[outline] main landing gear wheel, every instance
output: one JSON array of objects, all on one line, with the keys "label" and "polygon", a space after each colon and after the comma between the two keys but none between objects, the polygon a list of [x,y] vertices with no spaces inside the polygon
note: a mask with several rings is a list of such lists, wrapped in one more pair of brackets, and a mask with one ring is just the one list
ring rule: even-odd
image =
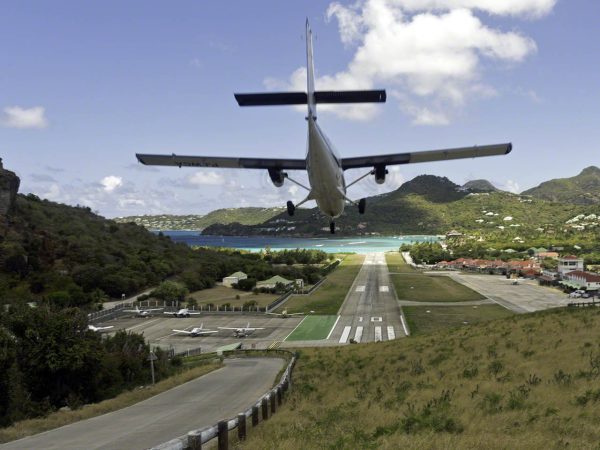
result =
[{"label": "main landing gear wheel", "polygon": [[365,213],[366,205],[366,200],[367,199],[363,198],[359,200],[358,206],[359,214],[363,214]]},{"label": "main landing gear wheel", "polygon": [[335,222],[331,222],[330,225],[330,232],[331,234],[335,234]]},{"label": "main landing gear wheel", "polygon": [[287,201],[287,211],[289,216],[294,216],[295,210],[296,209],[292,201]]}]

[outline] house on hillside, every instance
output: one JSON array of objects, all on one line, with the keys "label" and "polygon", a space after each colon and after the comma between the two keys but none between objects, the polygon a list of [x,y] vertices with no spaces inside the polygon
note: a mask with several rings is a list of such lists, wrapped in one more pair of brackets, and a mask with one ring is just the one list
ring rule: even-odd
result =
[{"label": "house on hillside", "polygon": [[294,281],[285,279],[277,274],[269,279],[257,282],[256,287],[260,289],[260,288],[264,288],[271,289],[275,288],[278,283],[282,284],[287,287],[294,283]]},{"label": "house on hillside", "polygon": [[243,272],[239,271],[234,273],[229,276],[223,278],[222,282],[223,286],[230,287],[232,287],[233,284],[237,284],[240,280],[246,279],[249,277]]}]

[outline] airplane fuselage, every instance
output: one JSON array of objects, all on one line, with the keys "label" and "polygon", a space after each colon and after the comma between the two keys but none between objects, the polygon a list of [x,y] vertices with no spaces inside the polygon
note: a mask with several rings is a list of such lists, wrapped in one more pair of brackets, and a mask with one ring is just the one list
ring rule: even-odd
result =
[{"label": "airplane fuselage", "polygon": [[344,175],[340,159],[328,138],[324,134],[316,122],[316,118],[309,114],[308,119],[308,130],[306,167],[311,189],[311,198],[315,200],[320,210],[332,220],[340,216],[344,210],[346,189]]}]

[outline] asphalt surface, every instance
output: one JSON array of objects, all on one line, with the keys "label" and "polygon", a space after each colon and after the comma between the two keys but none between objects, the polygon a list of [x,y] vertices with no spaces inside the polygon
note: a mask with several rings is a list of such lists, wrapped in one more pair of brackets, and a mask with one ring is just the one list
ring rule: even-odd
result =
[{"label": "asphalt surface", "polygon": [[252,405],[271,388],[277,374],[283,368],[284,360],[277,358],[243,358],[226,361],[225,367],[127,408],[29,437],[0,446],[1,450],[18,449],[78,450],[85,449],[126,449],[130,450],[150,448],[185,434],[189,431],[213,425],[220,420],[232,418]]},{"label": "asphalt surface", "polygon": [[540,286],[536,280],[519,280],[518,285],[513,285],[512,281],[503,276],[478,274],[465,274],[458,272],[452,272],[450,273],[445,273],[457,281],[478,292],[502,306],[517,313],[524,313],[566,306],[573,299],[569,299],[567,295],[554,288]]},{"label": "asphalt surface", "polygon": [[353,339],[358,342],[370,342],[391,340],[405,336],[400,317],[401,313],[390,277],[384,252],[368,253],[360,270],[339,312],[340,317],[328,340],[328,341],[344,344]]},{"label": "asphalt surface", "polygon": [[[244,349],[265,349],[277,342],[281,342],[298,324],[304,316],[297,316],[285,318],[261,314],[254,315],[235,313],[206,313],[188,318],[175,318],[160,312],[154,316],[143,318],[127,315],[120,318],[95,324],[97,326],[115,326],[110,331],[122,329],[138,333],[142,333],[152,346],[159,346],[164,349],[173,349],[177,352],[182,352],[200,347],[203,353],[214,352],[223,346],[235,343],[241,343]],[[218,327],[246,327],[249,322],[251,327],[264,328],[263,330],[256,330],[251,336],[243,338],[234,337],[232,330],[220,330],[216,333],[205,336],[192,337],[188,335],[175,333],[173,329],[186,330],[203,325],[206,330],[218,330]]]}]

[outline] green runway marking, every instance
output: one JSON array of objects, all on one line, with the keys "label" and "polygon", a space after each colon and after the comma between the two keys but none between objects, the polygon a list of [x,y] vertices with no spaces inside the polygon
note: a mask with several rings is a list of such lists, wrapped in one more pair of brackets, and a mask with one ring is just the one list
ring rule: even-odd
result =
[{"label": "green runway marking", "polygon": [[337,319],[337,315],[312,315],[306,317],[301,323],[285,340],[290,341],[317,340],[321,340],[326,338]]}]

